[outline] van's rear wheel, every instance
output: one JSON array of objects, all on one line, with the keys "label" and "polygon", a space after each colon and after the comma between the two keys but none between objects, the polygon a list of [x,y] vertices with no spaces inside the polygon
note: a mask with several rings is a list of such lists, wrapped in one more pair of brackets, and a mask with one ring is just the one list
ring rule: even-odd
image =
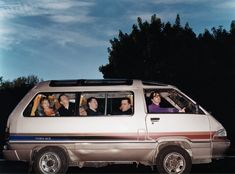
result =
[{"label": "van's rear wheel", "polygon": [[159,152],[159,153],[156,160],[158,172],[161,173],[175,174],[190,173],[191,168],[192,164],[191,158],[188,153],[188,152],[181,148],[176,146],[169,146],[164,148]]},{"label": "van's rear wheel", "polygon": [[34,161],[34,170],[36,173],[47,174],[66,173],[68,166],[68,162],[67,157],[63,149],[55,147],[46,147],[37,152]]}]

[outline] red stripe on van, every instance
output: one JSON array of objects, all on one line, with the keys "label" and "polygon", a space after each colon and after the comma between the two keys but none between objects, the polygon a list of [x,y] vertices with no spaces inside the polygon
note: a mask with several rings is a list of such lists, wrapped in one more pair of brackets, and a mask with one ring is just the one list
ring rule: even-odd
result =
[{"label": "red stripe on van", "polygon": [[[66,134],[62,133],[54,134],[47,134],[33,133],[29,134],[21,133],[16,134],[10,134],[18,136],[20,135],[29,136],[35,136],[54,137],[59,137],[57,136],[64,137],[79,137],[79,139],[83,137],[86,139],[95,140],[101,140],[102,138],[106,140],[134,140],[141,139],[145,138],[145,134],[143,133],[140,135],[137,134],[139,133],[72,133]],[[162,132],[160,133],[150,133],[149,132],[148,137],[155,139],[161,138],[164,137],[184,137],[190,140],[196,140],[209,139],[213,136],[214,132]]]},{"label": "red stripe on van", "polygon": [[149,136],[156,139],[162,137],[177,136],[187,137],[187,138],[192,140],[199,139],[210,139],[212,134],[212,132],[164,132],[162,133],[149,133]]}]

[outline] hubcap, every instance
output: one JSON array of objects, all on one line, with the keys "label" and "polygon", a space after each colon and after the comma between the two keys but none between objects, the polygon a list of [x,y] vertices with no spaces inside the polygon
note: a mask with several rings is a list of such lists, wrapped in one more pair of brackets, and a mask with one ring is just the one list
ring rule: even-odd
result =
[{"label": "hubcap", "polygon": [[59,170],[61,166],[61,161],[59,157],[56,153],[52,152],[46,152],[48,153],[44,153],[41,157],[39,161],[39,165],[40,169],[43,173],[48,174],[57,173]]},{"label": "hubcap", "polygon": [[180,154],[176,152],[171,152],[173,153],[169,153],[164,159],[163,165],[165,170],[166,170],[167,173],[172,174],[180,174],[184,171],[186,166],[186,162],[183,156]]}]

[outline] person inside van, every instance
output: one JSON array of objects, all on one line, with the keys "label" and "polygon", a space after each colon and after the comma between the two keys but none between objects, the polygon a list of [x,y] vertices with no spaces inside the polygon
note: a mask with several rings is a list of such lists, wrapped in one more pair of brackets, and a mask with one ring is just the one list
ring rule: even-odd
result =
[{"label": "person inside van", "polygon": [[33,102],[33,105],[30,116],[57,116],[60,115],[56,112],[55,111],[50,105],[50,101],[49,100],[45,95],[40,94],[36,96]]},{"label": "person inside van", "polygon": [[37,110],[36,112],[36,116],[59,116],[58,112],[56,112],[51,106],[50,108],[50,103],[48,98],[46,97],[41,97],[40,101],[40,105],[42,109],[43,110]]},{"label": "person inside van", "polygon": [[42,96],[40,93],[39,95],[37,95],[33,101],[33,104],[30,116],[36,116],[36,111],[38,110],[39,106],[40,100]]},{"label": "person inside van", "polygon": [[79,109],[79,115],[82,116],[87,116],[87,113],[84,107],[82,106],[80,106]]},{"label": "person inside van", "polygon": [[171,112],[169,113],[180,112],[185,112],[185,108],[184,108],[180,110],[179,110],[175,108],[162,108],[160,105],[161,101],[161,97],[159,92],[157,91],[153,91],[152,93],[151,91],[150,98],[152,103],[149,106],[148,104],[148,109],[149,113],[155,113],[157,112],[162,113],[166,113]]},{"label": "person inside van", "polygon": [[58,101],[61,105],[61,106],[58,110],[58,111],[61,117],[62,116],[72,116],[74,115],[75,107],[74,103],[69,102],[69,98],[66,94],[62,94],[58,97]]},{"label": "person inside van", "polygon": [[119,112],[116,114],[121,115],[131,115],[132,113],[131,101],[130,98],[126,97],[122,99],[121,102],[121,106],[119,108]]},{"label": "person inside van", "polygon": [[93,116],[102,115],[102,113],[97,110],[98,108],[98,103],[96,98],[95,97],[91,97],[87,99],[87,103],[88,109],[86,111],[88,116]]}]

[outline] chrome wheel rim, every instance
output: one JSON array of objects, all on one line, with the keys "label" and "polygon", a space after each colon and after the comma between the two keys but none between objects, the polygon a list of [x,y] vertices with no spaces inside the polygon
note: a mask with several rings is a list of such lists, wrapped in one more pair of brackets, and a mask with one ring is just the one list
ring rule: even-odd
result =
[{"label": "chrome wheel rim", "polygon": [[39,167],[40,169],[43,173],[48,174],[57,173],[59,170],[61,166],[61,161],[59,157],[56,153],[52,152],[46,152],[48,153],[44,153],[39,160]]},{"label": "chrome wheel rim", "polygon": [[176,152],[171,152],[173,153],[170,153],[164,158],[163,165],[166,172],[170,174],[180,174],[185,170],[186,164],[185,158],[180,154]]}]

